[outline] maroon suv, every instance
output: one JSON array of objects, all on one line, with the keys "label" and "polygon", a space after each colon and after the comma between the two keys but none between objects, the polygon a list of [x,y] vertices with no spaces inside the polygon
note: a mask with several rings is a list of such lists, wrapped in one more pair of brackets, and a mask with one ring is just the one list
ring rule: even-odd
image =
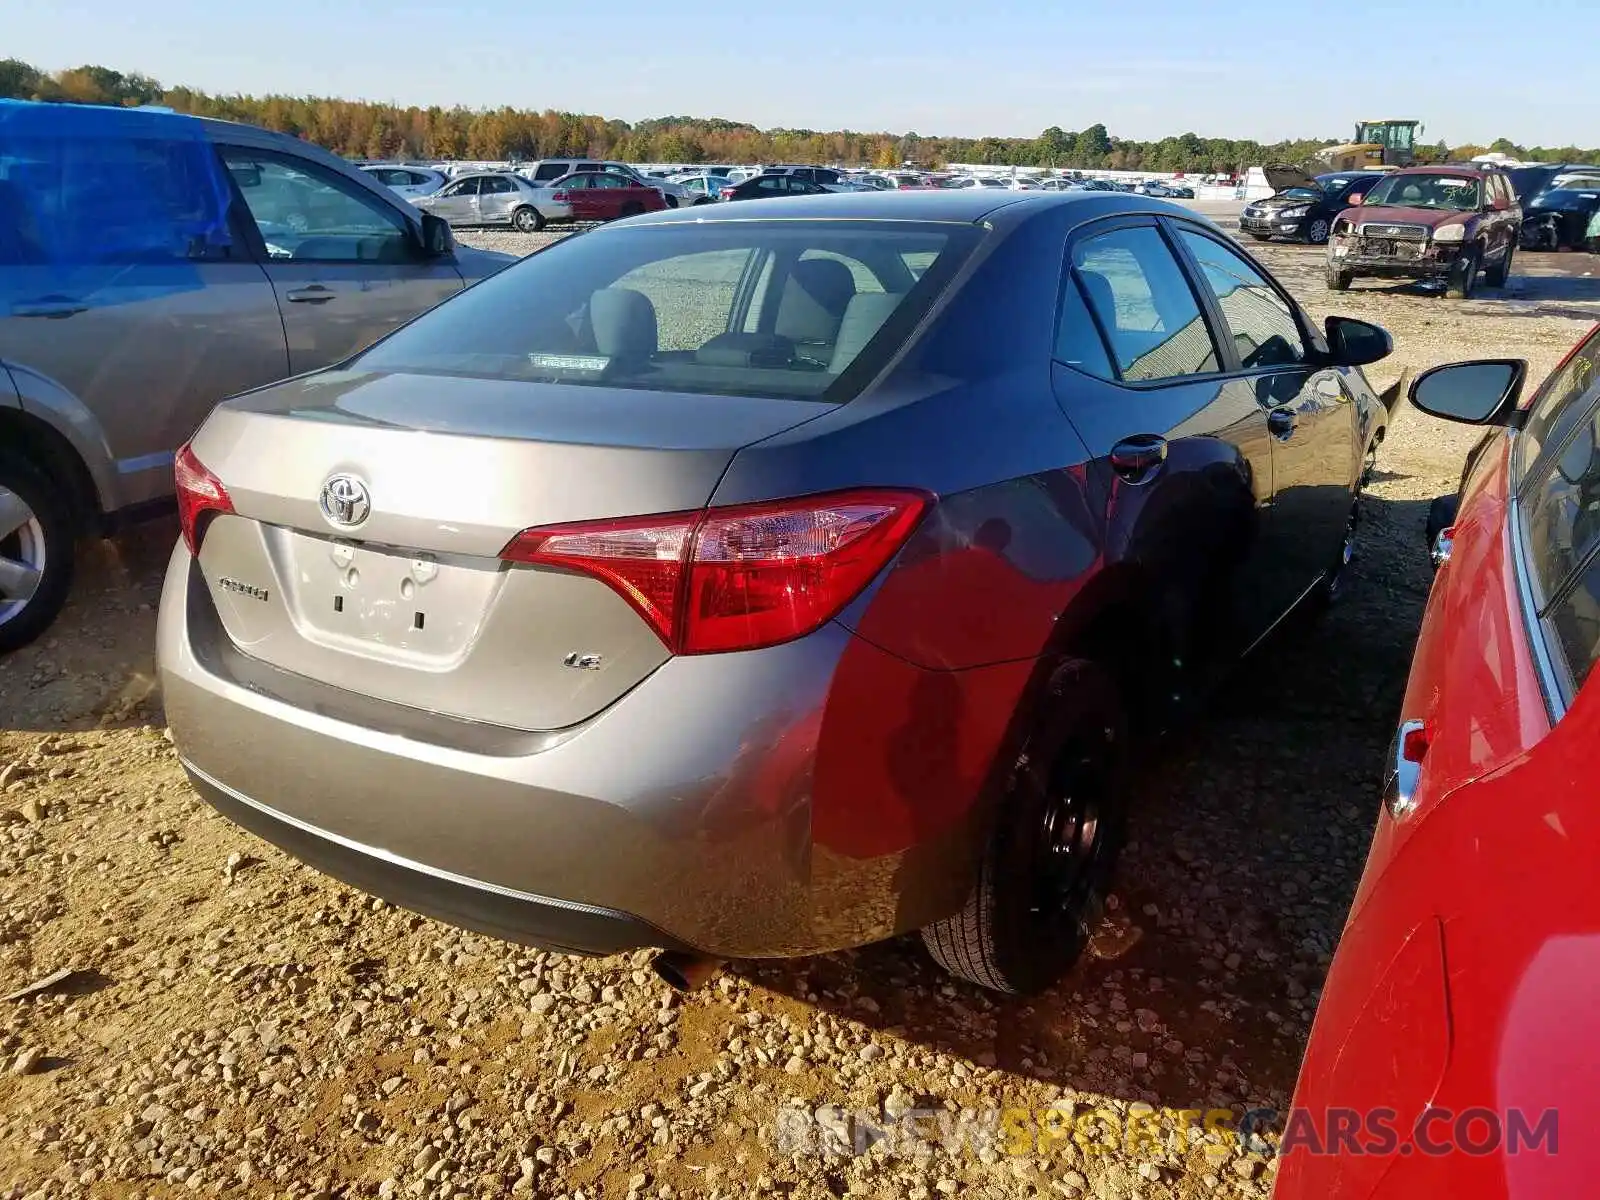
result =
[{"label": "maroon suv", "polygon": [[1344,291],[1358,275],[1443,282],[1448,296],[1465,299],[1472,294],[1480,270],[1491,287],[1505,286],[1519,237],[1522,214],[1510,181],[1503,171],[1475,166],[1414,167],[1385,176],[1363,197],[1351,196],[1351,205],[1335,219],[1329,243],[1326,278],[1329,289]]}]

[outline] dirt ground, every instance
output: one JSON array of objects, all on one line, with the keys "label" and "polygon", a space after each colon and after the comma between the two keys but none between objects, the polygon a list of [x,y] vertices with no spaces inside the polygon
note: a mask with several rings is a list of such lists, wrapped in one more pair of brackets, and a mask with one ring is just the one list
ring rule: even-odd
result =
[{"label": "dirt ground", "polygon": [[[0,1000],[0,1198],[180,1196],[373,1197],[832,1196],[1265,1197],[1273,1162],[1221,1137],[1180,1143],[1169,1120],[1153,1143],[1016,1142],[915,1148],[889,1138],[859,1157],[791,1150],[796,1136],[840,1127],[832,1106],[889,1114],[925,1107],[982,1115],[995,1106],[1068,1112],[1286,1107],[1322,979],[1362,864],[1377,805],[1377,777],[1430,580],[1422,533],[1428,499],[1453,488],[1471,434],[1407,411],[1391,433],[1365,507],[1364,544],[1340,607],[1279,637],[1197,728],[1151,755],[1138,783],[1135,834],[1096,953],[1052,992],[1027,1002],[993,998],[942,977],[911,939],[816,960],[738,965],[692,996],[677,998],[644,969],[647,956],[590,961],[540,954],[454,931],[342,889],[215,817],[189,792],[166,737],[150,658],[159,579],[175,529],[165,522],[93,549],[66,615],[47,639],[0,664],[0,996],[64,969],[72,975],[29,997]],[[1385,323],[1398,347],[1372,380],[1462,356],[1527,356],[1537,380],[1600,314],[1600,280],[1589,256],[1525,256],[1511,288],[1462,304],[1380,284],[1339,296],[1324,290],[1318,250],[1272,245],[1258,250],[1318,317],[1335,310]],[[527,249],[535,239],[487,234],[470,240]]]}]

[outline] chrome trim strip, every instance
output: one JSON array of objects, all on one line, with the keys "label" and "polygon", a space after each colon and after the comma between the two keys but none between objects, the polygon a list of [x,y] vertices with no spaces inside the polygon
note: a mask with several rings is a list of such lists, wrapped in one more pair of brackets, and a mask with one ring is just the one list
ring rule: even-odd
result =
[{"label": "chrome trim strip", "polygon": [[1521,504],[1512,488],[1507,509],[1513,571],[1521,604],[1524,627],[1533,655],[1547,710],[1552,726],[1561,720],[1566,711],[1554,663],[1545,641],[1528,574],[1521,524]]},{"label": "chrome trim strip", "polygon": [[307,834],[385,863],[468,888],[531,904],[547,906],[612,919],[627,916],[615,910],[523,892],[453,873],[339,836],[282,813],[258,802],[223,783],[180,755],[178,760],[185,769],[236,801],[253,809],[274,820],[293,827]]}]

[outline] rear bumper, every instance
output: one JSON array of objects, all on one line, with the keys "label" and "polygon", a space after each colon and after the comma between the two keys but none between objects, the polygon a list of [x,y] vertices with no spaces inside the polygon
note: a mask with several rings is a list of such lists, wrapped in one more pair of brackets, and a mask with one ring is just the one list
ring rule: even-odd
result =
[{"label": "rear bumper", "polygon": [[[727,958],[814,954],[873,942],[920,926],[960,908],[971,882],[986,820],[980,800],[1028,670],[1025,663],[931,676],[832,624],[798,641],[752,653],[674,658],[608,708],[568,730],[530,732],[478,725],[377,701],[273,668],[239,652],[221,629],[208,591],[180,541],[169,565],[158,628],[158,660],[167,718],[180,754],[201,795],[231,819],[339,879],[419,912],[510,940],[584,953],[610,953],[641,946],[687,949]],[[965,777],[929,779],[918,767],[944,761],[937,745],[921,746],[914,730],[935,691],[948,694],[964,750]],[[950,734],[935,718],[929,742]]]},{"label": "rear bumper", "polygon": [[629,914],[594,906],[570,903],[493,886],[339,838],[275,811],[227,787],[185,760],[183,764],[194,789],[221,815],[314,868],[374,896],[435,919],[501,939],[578,954],[611,954],[651,945],[667,949],[688,949],[670,936]]}]

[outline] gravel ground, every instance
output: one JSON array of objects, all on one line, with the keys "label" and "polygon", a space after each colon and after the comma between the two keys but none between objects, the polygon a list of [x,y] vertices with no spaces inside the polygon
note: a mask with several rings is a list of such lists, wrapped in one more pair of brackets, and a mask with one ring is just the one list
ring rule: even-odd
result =
[{"label": "gravel ground", "polygon": [[[1139,782],[1134,841],[1094,954],[1055,990],[1028,1002],[994,998],[943,978],[911,939],[821,959],[736,966],[693,996],[675,997],[646,970],[647,955],[586,961],[536,953],[452,930],[344,890],[214,817],[188,791],[165,735],[149,657],[160,574],[175,530],[163,523],[94,549],[67,614],[48,639],[0,665],[0,994],[64,970],[73,973],[28,997],[0,999],[0,1196],[554,1197],[825,1196],[1266,1197],[1274,1164],[1218,1137],[1115,1147],[1049,1142],[1043,1155],[996,1142],[917,1153],[893,1138],[858,1156],[788,1152],[800,1126],[838,1130],[836,1107],[897,1115],[922,1106],[978,1114],[994,1106],[1064,1111],[1285,1107],[1328,960],[1358,876],[1375,813],[1377,776],[1429,580],[1421,539],[1427,499],[1452,488],[1471,433],[1408,412],[1392,434],[1366,508],[1365,543],[1344,602],[1320,623],[1287,629],[1193,731],[1152,754]],[[1523,354],[1540,378],[1600,311],[1591,260],[1528,261],[1510,294],[1459,304],[1383,286],[1336,297],[1322,289],[1318,252],[1274,245],[1261,253],[1319,316],[1332,308],[1386,323],[1398,348],[1373,381],[1458,356]],[[464,240],[524,252],[549,237],[483,233]]]}]

